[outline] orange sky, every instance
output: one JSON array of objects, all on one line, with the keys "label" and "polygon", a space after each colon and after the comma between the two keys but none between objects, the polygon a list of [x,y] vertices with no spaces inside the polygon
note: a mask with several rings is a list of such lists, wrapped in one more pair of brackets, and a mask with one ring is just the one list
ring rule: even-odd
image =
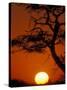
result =
[{"label": "orange sky", "polygon": [[[48,73],[49,77],[51,82],[55,82],[56,80],[63,79],[60,77],[64,75],[64,74],[57,65],[56,65],[54,60],[51,55],[50,49],[48,47],[42,52],[44,53],[38,53],[34,52],[30,53],[26,51],[22,50],[23,51],[19,51],[15,53],[11,53],[11,77],[12,81],[13,79],[26,81],[27,82],[31,84],[32,84],[36,83],[34,82],[34,78],[36,74],[37,73],[43,71]],[[18,6],[15,4],[16,5],[12,5],[11,10],[11,39],[13,39],[20,35],[24,35],[26,34],[25,30],[30,30],[28,29],[32,28],[32,24],[33,25],[32,23],[30,27],[29,24],[30,22],[34,23],[31,21],[30,20],[30,13],[27,12],[22,5]],[[58,44],[60,45],[57,45],[55,49],[56,49],[56,53],[59,55],[62,54],[63,56],[64,45]],[[41,26],[42,28],[46,28],[48,31],[49,27],[47,26]],[[19,49],[18,47],[12,47],[12,50]],[[62,23],[63,21],[64,16],[61,20]],[[61,16],[59,19],[59,23],[60,21]]]}]

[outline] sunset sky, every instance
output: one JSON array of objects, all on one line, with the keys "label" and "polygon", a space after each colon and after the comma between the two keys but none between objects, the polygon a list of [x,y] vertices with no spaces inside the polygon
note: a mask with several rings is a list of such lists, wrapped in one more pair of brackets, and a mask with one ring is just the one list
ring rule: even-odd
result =
[{"label": "sunset sky", "polygon": [[[38,72],[44,72],[48,73],[49,77],[49,82],[51,83],[55,83],[55,82],[64,80],[64,73],[57,65],[54,60],[52,56],[49,48],[47,47],[44,49],[42,53],[33,52],[29,53],[28,51],[21,49],[23,50],[19,50],[20,48],[15,46],[13,47],[11,47],[11,61],[10,60],[11,64],[11,80],[19,80],[24,81],[29,84],[34,85],[32,84],[36,84],[34,80],[35,76]],[[32,13],[32,15],[36,18],[38,18],[39,17],[36,12],[30,12],[28,12],[25,8],[24,4],[20,5],[16,4],[11,4],[11,40],[14,39],[18,36],[27,34],[29,33],[25,31],[28,30],[28,31],[33,27],[34,23],[32,20],[31,22],[30,15]],[[64,44],[57,44],[55,47],[56,52],[59,57],[61,55],[64,56]],[[44,30],[49,30],[49,34],[50,32],[52,35],[52,33],[48,25],[36,25],[42,28]],[[59,20],[58,18],[59,23],[64,22],[64,14],[63,14],[61,16],[60,14]],[[43,13],[44,12],[40,12],[39,16],[40,14],[42,17]],[[55,20],[55,17],[52,16],[52,20]],[[16,51],[14,50],[18,50],[17,52],[13,53],[12,52],[12,51]],[[63,26],[61,27],[59,28],[61,28],[65,29],[64,28]]]}]

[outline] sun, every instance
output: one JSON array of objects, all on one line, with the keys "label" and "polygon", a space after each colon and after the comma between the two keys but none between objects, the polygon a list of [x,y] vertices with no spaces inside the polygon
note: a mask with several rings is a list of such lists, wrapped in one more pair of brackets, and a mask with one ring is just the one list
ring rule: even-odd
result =
[{"label": "sun", "polygon": [[47,73],[45,72],[38,72],[35,76],[35,78],[34,79],[36,84],[44,84],[48,83],[49,79],[49,77]]}]

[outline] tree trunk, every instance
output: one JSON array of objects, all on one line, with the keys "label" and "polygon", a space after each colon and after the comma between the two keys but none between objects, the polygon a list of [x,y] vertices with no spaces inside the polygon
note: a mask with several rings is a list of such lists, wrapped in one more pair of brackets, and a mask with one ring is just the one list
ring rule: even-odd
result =
[{"label": "tree trunk", "polygon": [[50,49],[53,59],[54,57],[55,62],[64,73],[65,73],[65,64],[62,63],[60,59],[57,55],[55,51],[55,47],[53,45],[49,47],[51,48]]}]

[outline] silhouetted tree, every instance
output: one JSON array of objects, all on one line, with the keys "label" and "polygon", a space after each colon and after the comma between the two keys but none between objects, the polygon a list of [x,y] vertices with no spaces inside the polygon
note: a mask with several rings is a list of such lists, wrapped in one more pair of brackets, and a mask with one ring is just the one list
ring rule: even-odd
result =
[{"label": "silhouetted tree", "polygon": [[[65,59],[65,56],[63,56],[59,57],[56,52],[55,49],[55,45],[60,44],[60,43],[64,45],[65,37],[65,31],[64,29],[66,28],[62,28],[60,27],[65,25],[65,22],[64,21],[62,22],[58,20],[61,15],[65,14],[65,7],[63,6],[54,6],[50,5],[52,6],[47,5],[43,6],[45,5],[29,4],[31,5],[28,5],[25,7],[27,11],[28,9],[29,11],[32,12],[36,10],[37,14],[38,13],[40,12],[38,11],[45,10],[45,13],[43,14],[44,15],[38,18],[36,18],[30,14],[31,19],[34,23],[34,25],[30,31],[29,29],[29,34],[27,35],[22,35],[13,40],[12,41],[12,46],[16,45],[17,46],[22,48],[23,49],[28,51],[29,52],[34,52],[32,51],[36,52],[40,52],[40,54],[43,50],[43,48],[49,47],[50,50],[53,58],[54,58],[55,62],[60,68],[64,73],[65,71],[65,63],[63,63]],[[47,31],[42,29],[41,27],[37,27],[38,23],[40,25],[48,25],[50,28],[51,29]],[[56,17],[54,19],[54,21],[52,17]]]}]

